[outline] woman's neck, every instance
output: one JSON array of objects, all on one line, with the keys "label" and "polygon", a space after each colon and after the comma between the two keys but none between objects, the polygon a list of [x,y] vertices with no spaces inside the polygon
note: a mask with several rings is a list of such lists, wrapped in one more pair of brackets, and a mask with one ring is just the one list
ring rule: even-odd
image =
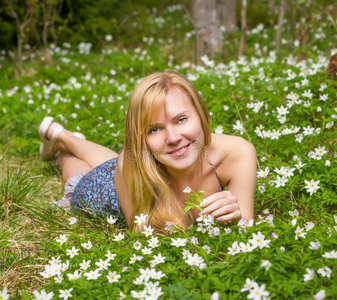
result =
[{"label": "woman's neck", "polygon": [[202,178],[203,160],[201,160],[196,162],[196,164],[185,170],[167,170],[168,174],[168,178],[173,189],[176,195],[182,195],[185,188],[188,187],[195,191],[201,186]]}]

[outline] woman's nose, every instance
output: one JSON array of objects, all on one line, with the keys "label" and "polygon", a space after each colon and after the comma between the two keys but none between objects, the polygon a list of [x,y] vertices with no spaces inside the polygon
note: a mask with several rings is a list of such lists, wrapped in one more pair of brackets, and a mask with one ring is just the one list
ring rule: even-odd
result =
[{"label": "woman's nose", "polygon": [[181,135],[180,131],[176,128],[170,126],[166,128],[166,139],[168,143],[170,143],[174,144],[180,141],[181,139]]}]

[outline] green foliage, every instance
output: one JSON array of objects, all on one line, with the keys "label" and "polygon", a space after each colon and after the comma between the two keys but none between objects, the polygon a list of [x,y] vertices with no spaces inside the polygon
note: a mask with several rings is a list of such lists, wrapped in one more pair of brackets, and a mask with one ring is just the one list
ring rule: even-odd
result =
[{"label": "green foliage", "polygon": [[184,212],[188,212],[190,209],[194,209],[195,208],[200,210],[204,209],[201,207],[202,197],[203,193],[204,195],[204,191],[192,192],[194,191],[189,191],[189,196],[185,203],[186,203],[186,205],[183,210]]}]

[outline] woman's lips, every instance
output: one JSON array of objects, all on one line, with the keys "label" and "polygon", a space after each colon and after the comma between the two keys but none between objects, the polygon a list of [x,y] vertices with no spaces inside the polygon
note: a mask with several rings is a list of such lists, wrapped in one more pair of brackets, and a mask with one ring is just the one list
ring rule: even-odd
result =
[{"label": "woman's lips", "polygon": [[179,157],[183,155],[189,150],[190,146],[190,144],[187,145],[182,147],[176,150],[169,152],[168,153],[170,156]]}]

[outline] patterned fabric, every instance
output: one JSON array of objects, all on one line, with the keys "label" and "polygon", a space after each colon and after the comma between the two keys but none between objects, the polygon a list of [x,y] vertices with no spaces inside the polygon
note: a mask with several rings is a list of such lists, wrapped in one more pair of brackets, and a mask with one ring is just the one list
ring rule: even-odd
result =
[{"label": "patterned fabric", "polygon": [[119,222],[126,220],[122,212],[115,188],[115,183],[114,179],[115,173],[115,169],[118,159],[118,157],[103,163],[81,177],[72,192],[69,200],[70,200],[71,209],[83,211],[88,214],[95,214],[104,217],[111,215],[114,217],[118,217]]},{"label": "patterned fabric", "polygon": [[66,183],[65,184],[64,191],[64,195],[62,199],[58,201],[54,202],[51,203],[54,205],[56,205],[66,210],[70,210],[70,200],[74,190],[76,186],[79,182],[81,178],[86,174],[82,172],[68,179]]}]

